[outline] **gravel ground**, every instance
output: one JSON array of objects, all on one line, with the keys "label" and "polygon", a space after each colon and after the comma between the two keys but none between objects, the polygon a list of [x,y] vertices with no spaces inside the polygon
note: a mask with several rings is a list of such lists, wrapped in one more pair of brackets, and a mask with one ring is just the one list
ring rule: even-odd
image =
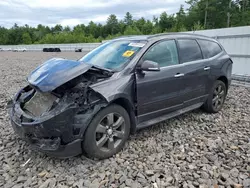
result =
[{"label": "gravel ground", "polygon": [[188,113],[143,130],[130,137],[123,151],[112,158],[100,161],[93,161],[82,156],[62,160],[49,157],[43,154],[31,151],[28,145],[17,137],[11,128],[6,110],[7,101],[18,89],[26,84],[25,79],[28,73],[43,61],[52,57],[57,56],[76,59],[81,57],[83,53],[42,53],[30,52],[24,53],[0,52],[0,186],[5,188],[12,187],[38,187],[42,188],[51,187],[131,187],[135,188],[146,187],[184,187],[212,187],[216,188],[223,187],[250,187],[250,89],[242,87],[231,87],[223,110],[217,114],[207,114],[199,110]]}]

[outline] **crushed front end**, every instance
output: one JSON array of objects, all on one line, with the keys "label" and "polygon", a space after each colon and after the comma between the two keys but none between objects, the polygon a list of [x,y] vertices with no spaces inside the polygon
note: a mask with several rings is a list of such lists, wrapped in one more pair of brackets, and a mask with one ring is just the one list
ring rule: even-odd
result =
[{"label": "crushed front end", "polygon": [[107,105],[104,97],[90,88],[89,85],[110,77],[110,74],[104,74],[99,70],[88,70],[87,72],[63,84],[51,91],[44,92],[32,85],[29,85],[22,89],[17,93],[9,110],[11,123],[16,133],[23,139],[30,143],[31,147],[34,149],[42,151],[52,156],[59,157],[68,157],[75,156],[83,152],[81,145],[85,130],[95,114],[103,107]]}]

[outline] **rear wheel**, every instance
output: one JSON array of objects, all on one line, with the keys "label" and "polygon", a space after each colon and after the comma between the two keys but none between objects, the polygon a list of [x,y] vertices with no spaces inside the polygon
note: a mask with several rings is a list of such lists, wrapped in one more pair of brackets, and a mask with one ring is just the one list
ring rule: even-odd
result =
[{"label": "rear wheel", "polygon": [[227,93],[227,89],[225,83],[220,80],[217,80],[214,84],[210,93],[207,100],[203,106],[204,110],[210,113],[216,113],[222,109]]},{"label": "rear wheel", "polygon": [[104,159],[110,157],[119,152],[123,148],[125,143],[128,138],[130,130],[130,119],[128,114],[125,109],[118,105],[111,105],[98,112],[88,127],[85,134],[83,144],[83,149],[89,157],[93,158]]}]

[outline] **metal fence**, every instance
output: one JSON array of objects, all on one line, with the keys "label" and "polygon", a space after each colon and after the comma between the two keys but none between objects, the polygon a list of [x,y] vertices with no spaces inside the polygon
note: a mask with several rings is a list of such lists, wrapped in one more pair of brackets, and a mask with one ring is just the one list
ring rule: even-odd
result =
[{"label": "metal fence", "polygon": [[228,28],[220,29],[206,30],[196,31],[192,33],[200,34],[212,37],[217,39],[222,45],[233,60],[234,64],[232,74],[233,72],[233,79],[244,83],[249,82],[250,82],[250,26],[246,26],[244,27],[240,27]]},{"label": "metal fence", "polygon": [[[204,30],[192,32],[193,33],[201,34],[215,38],[220,42],[228,53],[232,58],[234,62],[233,69],[233,78],[236,80],[246,82],[250,82],[250,26],[246,26],[244,27],[239,27],[219,29],[208,30]],[[26,45],[0,45],[0,48],[5,49],[11,48],[12,49],[25,48],[29,51],[42,51],[43,48],[59,48],[63,51],[73,51],[77,48],[82,48],[82,51],[86,52],[90,51],[100,45],[102,43],[79,43],[75,44],[48,44]]]},{"label": "metal fence", "polygon": [[15,49],[22,49],[24,48],[28,50],[26,51],[42,51],[44,47],[45,48],[60,48],[62,52],[63,51],[73,51],[77,48],[82,48],[82,51],[87,52],[91,51],[92,50],[101,44],[102,43],[75,43],[73,44],[41,44],[23,45],[0,45],[0,48],[4,49],[2,50]]}]

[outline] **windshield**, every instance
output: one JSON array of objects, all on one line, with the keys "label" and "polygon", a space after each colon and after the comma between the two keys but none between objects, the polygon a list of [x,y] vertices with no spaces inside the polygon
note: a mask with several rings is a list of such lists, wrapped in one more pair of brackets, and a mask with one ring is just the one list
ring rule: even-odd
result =
[{"label": "windshield", "polygon": [[141,48],[145,45],[146,41],[124,40],[116,40],[118,41],[113,41],[107,42],[103,44],[87,54],[78,61],[80,61],[94,65],[100,67],[113,70],[113,71],[117,71],[120,70],[125,67],[126,64],[138,53]]}]

